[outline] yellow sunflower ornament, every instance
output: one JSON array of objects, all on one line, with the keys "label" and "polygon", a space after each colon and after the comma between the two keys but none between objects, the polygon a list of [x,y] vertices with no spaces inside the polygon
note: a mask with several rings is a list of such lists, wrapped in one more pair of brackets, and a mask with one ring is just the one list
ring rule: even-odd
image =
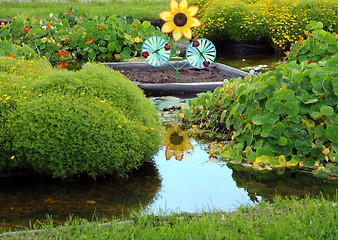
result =
[{"label": "yellow sunflower ornament", "polygon": [[162,11],[159,15],[161,19],[165,21],[162,27],[161,31],[164,33],[168,33],[172,32],[173,37],[176,42],[182,38],[182,34],[183,36],[190,40],[192,37],[192,32],[191,27],[198,27],[202,25],[202,24],[198,18],[194,17],[197,13],[200,7],[196,6],[192,6],[188,7],[188,0],[181,0],[179,3],[175,0],[170,0],[170,11]]},{"label": "yellow sunflower ornament", "polygon": [[188,150],[193,149],[193,147],[190,142],[189,139],[188,134],[180,129],[178,126],[173,126],[163,133],[164,137],[163,140],[163,144],[166,148],[166,153],[165,151],[166,159],[167,160],[169,160],[174,155],[176,160],[181,161],[183,158],[183,153]]}]

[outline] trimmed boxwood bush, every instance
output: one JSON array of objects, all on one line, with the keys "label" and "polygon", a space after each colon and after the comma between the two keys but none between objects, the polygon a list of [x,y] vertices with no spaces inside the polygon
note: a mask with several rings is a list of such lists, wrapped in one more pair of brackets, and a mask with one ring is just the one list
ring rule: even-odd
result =
[{"label": "trimmed boxwood bush", "polygon": [[33,170],[38,173],[62,178],[85,174],[94,177],[101,175],[111,174],[121,177],[126,176],[130,170],[135,169],[152,156],[158,149],[160,140],[159,131],[161,127],[155,107],[145,97],[140,89],[119,73],[99,64],[92,64],[84,67],[81,71],[75,72],[52,70],[43,78],[38,78],[27,85],[28,97],[23,101],[18,102],[15,108],[5,113],[2,119],[5,123],[0,133],[6,137],[7,141],[2,143],[5,152],[9,153],[0,166],[4,169],[8,167],[16,167]]}]

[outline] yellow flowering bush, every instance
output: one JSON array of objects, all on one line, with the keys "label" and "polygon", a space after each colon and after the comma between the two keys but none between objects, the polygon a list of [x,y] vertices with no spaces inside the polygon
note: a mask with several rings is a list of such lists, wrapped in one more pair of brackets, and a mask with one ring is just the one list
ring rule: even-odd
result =
[{"label": "yellow flowering bush", "polygon": [[212,0],[208,1],[204,0],[194,0],[193,3],[202,7],[197,16],[202,22],[202,26],[194,30],[195,37],[204,37],[216,41],[227,40],[239,42],[266,42],[272,45],[276,51],[281,52],[290,46],[291,43],[305,36],[305,27],[311,20],[323,22],[324,30],[338,32],[337,18],[338,4],[338,0]]},{"label": "yellow flowering bush", "polygon": [[158,115],[156,109],[137,87],[121,74],[100,64],[87,64],[82,70],[75,72],[53,69],[44,61],[30,61],[13,58],[1,58],[0,63],[0,126],[0,172],[19,168],[33,171],[40,174],[63,178],[84,175],[93,177],[111,174],[119,177],[123,177],[146,161],[150,160],[151,156],[157,152],[159,146],[161,125],[158,120]]}]

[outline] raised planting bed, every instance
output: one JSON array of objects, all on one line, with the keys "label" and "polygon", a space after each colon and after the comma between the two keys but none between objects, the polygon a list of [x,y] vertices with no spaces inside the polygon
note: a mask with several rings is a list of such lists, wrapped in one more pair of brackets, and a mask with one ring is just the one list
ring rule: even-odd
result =
[{"label": "raised planting bed", "polygon": [[[120,72],[131,79],[139,87],[143,90],[146,95],[151,96],[163,96],[187,94],[189,95],[208,91],[212,91],[223,84],[223,80],[235,77],[239,77],[243,78],[249,73],[218,63],[213,63],[206,69],[196,69],[187,64],[179,70],[177,83],[176,80],[176,72],[169,63],[166,64],[160,67],[154,67],[142,62],[119,62],[115,63],[106,63],[104,64]],[[187,61],[179,61],[177,66],[182,67]],[[169,62],[176,67],[178,63],[175,61]]]}]

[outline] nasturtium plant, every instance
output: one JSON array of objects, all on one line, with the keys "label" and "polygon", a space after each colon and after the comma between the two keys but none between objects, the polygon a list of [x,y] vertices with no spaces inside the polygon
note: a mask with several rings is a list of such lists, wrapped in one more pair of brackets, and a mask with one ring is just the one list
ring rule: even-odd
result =
[{"label": "nasturtium plant", "polygon": [[[285,167],[297,165],[301,168],[312,169],[317,176],[338,177],[336,170],[332,171],[328,166],[337,166],[338,122],[338,88],[338,53],[327,52],[323,55],[319,54],[316,59],[320,59],[320,62],[311,62],[299,55],[291,55],[286,63],[279,65],[275,71],[253,76],[248,76],[244,79],[236,78],[225,80],[222,87],[218,87],[214,92],[203,93],[189,102],[190,108],[183,111],[186,121],[199,126],[209,131],[223,134],[223,140],[229,141],[229,147],[215,147],[214,151],[221,157],[240,163],[250,164],[257,170],[264,171],[268,169],[279,168],[278,173],[283,173]],[[309,43],[311,47],[307,48],[307,53],[313,57],[317,54],[314,48],[326,41],[338,47],[338,40],[335,34],[328,33],[321,29],[319,24],[312,24],[308,26],[314,29],[312,35],[300,43],[300,47]],[[313,45],[314,37],[317,45]]]},{"label": "nasturtium plant", "polygon": [[4,27],[0,28],[0,40],[6,40],[20,47],[29,46],[41,56],[45,56],[53,62],[63,63],[74,59],[78,60],[113,61],[119,61],[130,57],[139,55],[142,46],[142,42],[151,35],[160,35],[167,38],[159,29],[151,25],[149,21],[140,22],[140,21],[131,17],[122,17],[114,16],[104,17],[80,15],[74,7],[57,16],[52,14],[48,17],[40,19],[36,17],[27,19],[27,16],[16,16],[12,23],[8,24]]}]

